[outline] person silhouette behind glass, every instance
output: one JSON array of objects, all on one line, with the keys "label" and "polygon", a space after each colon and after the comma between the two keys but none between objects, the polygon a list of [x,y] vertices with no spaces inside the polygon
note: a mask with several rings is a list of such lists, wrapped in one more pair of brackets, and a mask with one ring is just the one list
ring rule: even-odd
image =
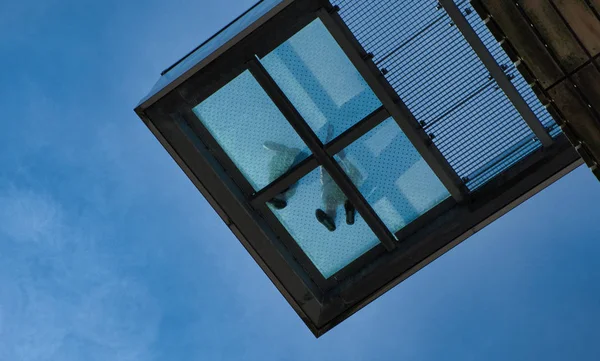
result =
[{"label": "person silhouette behind glass", "polygon": [[[321,166],[320,171],[320,177],[322,189],[321,196],[324,210],[319,208],[315,211],[315,215],[318,221],[325,226],[328,230],[332,232],[336,230],[336,222],[337,210],[339,206],[344,205],[346,222],[349,225],[354,224],[356,211],[354,205],[347,199],[345,195],[325,169]],[[339,159],[339,164],[357,188],[362,184],[363,178],[360,172],[346,157],[345,151],[341,150],[337,155]],[[333,136],[333,126],[329,124],[326,143],[332,140]]]},{"label": "person silhouette behind glass", "polygon": [[[336,219],[338,207],[343,204],[345,209],[346,223],[350,225],[354,224],[356,211],[354,207],[327,172],[321,166],[320,170],[321,196],[324,210],[320,209],[315,210],[315,215],[318,221],[322,224],[330,231],[336,231]],[[309,156],[298,148],[289,147],[272,141],[266,141],[262,144],[264,148],[274,153],[269,162],[269,183],[274,181],[303,159]],[[357,187],[359,187],[363,180],[362,173],[346,158],[345,151],[340,151],[338,155],[340,165]],[[276,209],[280,210],[287,207],[287,201],[296,193],[297,183],[295,183],[276,196],[268,202]],[[333,139],[333,126],[329,124],[327,133],[326,144]]]},{"label": "person silhouette behind glass", "polygon": [[[290,147],[271,141],[266,141],[262,144],[264,148],[273,152],[273,155],[270,160],[268,165],[269,173],[269,183],[273,182],[299,162],[309,155],[297,148]],[[276,196],[268,202],[276,209],[284,209],[287,205],[287,200],[295,194],[297,186],[297,183],[292,185]]]}]

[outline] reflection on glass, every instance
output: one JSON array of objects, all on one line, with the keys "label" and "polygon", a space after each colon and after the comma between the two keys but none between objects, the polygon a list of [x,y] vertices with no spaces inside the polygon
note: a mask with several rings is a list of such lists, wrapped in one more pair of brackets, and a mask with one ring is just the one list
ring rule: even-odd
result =
[{"label": "reflection on glass", "polygon": [[246,71],[198,105],[192,110],[256,190],[263,188],[288,170],[293,166],[308,156],[309,152],[305,145],[275,105],[250,73]]},{"label": "reflection on glass", "polygon": [[392,232],[396,232],[450,196],[449,193],[394,121],[390,118],[375,128],[338,154],[335,158],[367,200],[381,219]]},{"label": "reflection on glass", "polygon": [[[270,207],[278,218],[323,276],[328,278],[378,244],[378,239],[360,216],[356,215],[349,219],[346,209],[346,199],[343,193],[335,184],[329,175],[320,167],[303,178],[295,185],[289,188],[293,195],[284,194],[287,205],[281,209],[270,203]],[[324,220],[323,214],[327,214],[328,220]]]},{"label": "reflection on glass", "polygon": [[325,142],[327,125],[333,125],[334,129],[333,137],[337,136],[381,106],[382,105],[320,20],[316,19],[261,60],[262,64],[311,127],[319,136]]}]

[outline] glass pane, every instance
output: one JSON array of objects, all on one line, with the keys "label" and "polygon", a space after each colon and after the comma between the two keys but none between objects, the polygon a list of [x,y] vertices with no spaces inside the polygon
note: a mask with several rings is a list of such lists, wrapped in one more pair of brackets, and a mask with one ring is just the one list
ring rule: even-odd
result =
[{"label": "glass pane", "polygon": [[[381,106],[380,102],[320,20],[317,19],[300,31],[261,60],[263,65],[310,126],[324,143],[329,141]],[[333,125],[333,133],[327,135],[328,124]]]},{"label": "glass pane", "polygon": [[192,110],[256,190],[263,188],[309,155],[308,149],[276,106],[250,73],[246,71],[198,105]]},{"label": "glass pane", "polygon": [[153,95],[161,90],[167,85],[189,70],[236,36],[269,11],[282,2],[282,0],[262,0],[251,8],[236,20],[224,28],[197,48],[161,77],[147,96],[140,102],[142,103]]},{"label": "glass pane", "polygon": [[396,232],[450,196],[450,194],[397,125],[394,120],[390,118],[353,143],[342,152],[336,155],[336,159],[382,220],[392,232]]},{"label": "glass pane", "polygon": [[378,244],[378,239],[360,216],[355,213],[353,224],[348,225],[345,208],[345,196],[325,171],[320,167],[300,180],[285,193],[275,198],[269,205],[272,210],[324,277],[328,278]]}]

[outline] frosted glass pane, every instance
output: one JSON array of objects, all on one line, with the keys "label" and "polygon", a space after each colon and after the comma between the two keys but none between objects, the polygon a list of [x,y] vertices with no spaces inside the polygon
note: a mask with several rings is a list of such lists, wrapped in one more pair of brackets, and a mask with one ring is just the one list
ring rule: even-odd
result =
[{"label": "frosted glass pane", "polygon": [[[347,224],[345,208],[345,197],[329,176],[322,168],[318,168],[303,178],[279,198],[287,202],[287,206],[282,209],[278,209],[271,204],[268,205],[323,276],[328,278],[371,249],[379,243],[378,239],[360,216],[356,214],[352,225]],[[326,211],[335,225],[335,230],[331,231],[317,219],[317,210]]]},{"label": "frosted glass pane", "polygon": [[381,106],[380,102],[320,20],[316,19],[261,60],[262,64],[311,127],[323,142],[329,141],[327,133],[328,125],[333,125],[333,137],[337,136]]},{"label": "frosted glass pane", "polygon": [[246,71],[198,105],[193,110],[195,114],[212,135],[254,188],[259,190],[269,184],[299,162],[309,155],[308,149],[272,101],[250,73]]},{"label": "frosted glass pane", "polygon": [[395,122],[390,118],[372,130],[338,154],[335,158],[367,200],[381,219],[392,232],[396,232],[450,196],[447,190],[403,133]]}]

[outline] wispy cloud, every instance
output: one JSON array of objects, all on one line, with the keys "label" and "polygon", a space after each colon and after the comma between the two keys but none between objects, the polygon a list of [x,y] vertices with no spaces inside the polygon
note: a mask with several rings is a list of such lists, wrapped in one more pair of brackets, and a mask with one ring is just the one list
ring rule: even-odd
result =
[{"label": "wispy cloud", "polygon": [[[52,359],[52,355],[60,356],[68,340],[75,339],[95,344],[103,353],[104,357],[98,359],[149,360],[148,351],[157,334],[161,312],[154,299],[139,281],[129,278],[123,278],[113,264],[105,260],[97,246],[99,240],[77,228],[77,220],[65,214],[60,205],[47,195],[37,194],[29,190],[14,189],[0,195],[0,258],[3,268],[0,277],[0,353],[4,359],[29,361]],[[75,359],[86,359],[87,349],[83,348]]]},{"label": "wispy cloud", "polygon": [[46,245],[58,246],[64,240],[61,236],[63,223],[63,215],[59,205],[47,196],[35,194],[31,191],[13,189],[0,195],[0,232],[13,241],[32,243],[43,243]]},{"label": "wispy cloud", "polygon": [[[98,96],[97,89],[86,89],[90,94],[70,92],[60,95],[53,92],[54,84],[45,83],[26,72],[17,71],[11,80],[13,84],[8,99],[0,100],[0,105],[7,109],[0,117],[0,121],[12,123],[11,131],[0,134],[0,305],[0,360],[21,361],[56,360],[66,361],[95,360],[151,361],[164,351],[155,342],[167,332],[160,328],[165,315],[176,296],[163,291],[171,285],[163,278],[168,274],[179,282],[190,283],[178,290],[178,299],[193,295],[202,301],[201,286],[194,275],[198,270],[196,253],[202,252],[203,238],[193,234],[200,226],[200,235],[212,228],[217,215],[203,216],[200,197],[186,178],[134,114],[132,108],[140,94],[133,95],[118,81],[110,89],[129,98],[124,101],[107,96],[101,97],[107,104],[90,114],[90,99]],[[180,339],[193,338],[211,325],[201,319],[197,326],[189,326],[190,337],[178,330],[172,330]],[[130,85],[140,82],[125,69],[119,69]],[[181,302],[197,317],[203,315],[200,307],[191,308],[186,300]],[[200,341],[196,354],[204,352]]]}]

